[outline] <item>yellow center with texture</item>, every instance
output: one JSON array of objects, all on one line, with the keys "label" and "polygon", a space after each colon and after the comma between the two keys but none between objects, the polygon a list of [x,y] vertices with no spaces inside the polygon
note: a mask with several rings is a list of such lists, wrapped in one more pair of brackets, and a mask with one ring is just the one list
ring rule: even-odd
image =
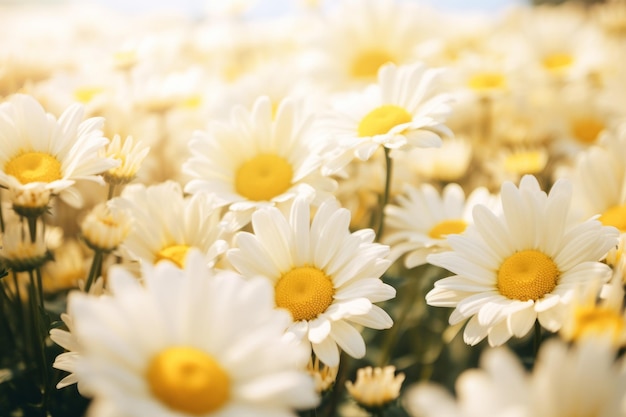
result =
[{"label": "yellow center with texture", "polygon": [[504,261],[497,273],[497,288],[501,294],[510,299],[525,301],[530,300],[538,300],[555,289],[559,275],[559,271],[556,265],[552,259],[543,253],[535,250],[524,250],[513,254]]},{"label": "yellow center with texture", "polygon": [[174,263],[180,268],[184,268],[187,254],[191,246],[185,245],[172,245],[164,248],[159,251],[156,255],[155,264],[159,262],[164,260],[168,260]]},{"label": "yellow center with texture", "polygon": [[210,355],[198,349],[191,347],[178,346],[168,348],[157,354],[149,363],[146,376],[149,388],[154,396],[170,408],[176,411],[193,415],[203,415],[220,409],[228,400],[230,396],[230,379],[228,375],[216,360]]},{"label": "yellow center with texture", "polygon": [[238,194],[252,201],[268,201],[278,196],[288,190],[292,186],[293,172],[291,164],[283,157],[273,154],[259,154],[241,165],[237,171],[235,178],[235,188]]},{"label": "yellow center with texture", "polygon": [[428,233],[429,237],[436,239],[442,239],[446,236],[450,234],[459,234],[464,232],[468,224],[464,220],[458,219],[448,219],[440,222],[435,225]]},{"label": "yellow center with texture", "polygon": [[380,67],[387,63],[394,63],[393,56],[384,50],[372,49],[374,50],[367,50],[360,53],[354,58],[350,71],[351,75],[356,78],[375,78]]},{"label": "yellow center with texture", "polygon": [[360,122],[358,126],[358,137],[366,137],[385,134],[389,132],[393,128],[398,125],[411,122],[413,117],[403,108],[395,105],[387,104],[374,109],[367,114]]},{"label": "yellow center with texture", "polygon": [[58,180],[62,178],[61,163],[54,157],[46,153],[40,152],[25,152],[13,158],[6,163],[4,169],[5,173],[13,176],[19,180],[21,184],[26,184],[34,182],[42,182],[49,183]]},{"label": "yellow center with texture", "polygon": [[307,320],[312,320],[325,311],[332,304],[334,293],[333,283],[329,277],[322,271],[316,268],[306,266],[304,267],[297,267],[284,274],[277,282],[275,286],[275,300],[277,307],[285,308],[291,312],[294,321]]}]

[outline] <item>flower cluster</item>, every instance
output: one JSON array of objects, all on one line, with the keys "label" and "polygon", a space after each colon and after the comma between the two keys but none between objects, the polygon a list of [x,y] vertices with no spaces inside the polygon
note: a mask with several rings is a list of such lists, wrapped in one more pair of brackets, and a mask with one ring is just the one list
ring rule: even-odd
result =
[{"label": "flower cluster", "polygon": [[300,1],[286,18],[252,17],[258,1],[207,2],[206,14],[193,20],[173,15],[122,16],[108,10],[74,4],[45,8],[3,7],[0,19],[6,35],[0,66],[0,415],[123,417],[407,415],[416,416],[626,416],[625,310],[626,256],[626,73],[618,58],[626,53],[626,0],[611,0],[596,5],[520,6],[500,15],[460,16],[399,0]]}]

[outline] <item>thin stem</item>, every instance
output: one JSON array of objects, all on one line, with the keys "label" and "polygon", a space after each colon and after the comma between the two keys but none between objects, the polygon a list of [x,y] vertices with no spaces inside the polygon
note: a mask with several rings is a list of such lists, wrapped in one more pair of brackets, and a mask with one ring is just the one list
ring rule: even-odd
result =
[{"label": "thin stem", "polygon": [[107,196],[107,200],[111,200],[113,197],[115,193],[115,188],[116,188],[115,184],[109,184],[108,194]]},{"label": "thin stem", "polygon": [[[35,289],[36,289],[39,307],[44,311],[44,298],[42,278],[40,267],[36,267],[36,272],[37,280],[33,284]],[[31,242],[35,243],[37,239],[37,217],[27,217]]]},{"label": "thin stem", "polygon": [[0,230],[3,234],[5,231],[5,225],[2,208],[1,201],[2,192],[0,190]]},{"label": "thin stem", "polygon": [[390,153],[389,148],[383,147],[384,151],[386,168],[385,185],[383,196],[380,206],[379,224],[377,230],[377,241],[380,241],[383,235],[384,229],[385,212],[385,208],[389,201],[389,197],[390,193],[392,176],[392,160],[389,154]]},{"label": "thin stem", "polygon": [[35,283],[35,277],[32,269],[29,273],[30,280],[29,293],[29,304],[31,309],[33,329],[36,348],[38,352],[37,359],[39,362],[38,366],[40,374],[41,382],[42,405],[44,412],[47,412],[48,392],[49,392],[48,385],[49,378],[47,357],[45,349],[46,348],[47,328],[44,333],[44,327],[41,321],[41,314],[44,312],[39,310],[35,300],[36,296],[34,285]]},{"label": "thin stem", "polygon": [[102,264],[103,252],[99,250],[96,250],[93,258],[92,263],[87,280],[85,287],[85,292],[89,292],[90,288],[97,277],[100,273],[101,265]]},{"label": "thin stem", "polygon": [[541,326],[538,320],[536,320],[534,326],[534,340],[533,347],[534,359],[536,360],[540,346],[541,342]]}]

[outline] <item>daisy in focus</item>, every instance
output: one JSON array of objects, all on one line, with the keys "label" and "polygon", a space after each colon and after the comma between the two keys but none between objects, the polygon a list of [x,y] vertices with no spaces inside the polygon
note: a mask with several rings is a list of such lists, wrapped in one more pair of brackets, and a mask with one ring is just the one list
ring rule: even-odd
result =
[{"label": "daisy in focus", "polygon": [[453,251],[429,255],[427,261],[432,264],[447,269],[456,275],[436,281],[434,288],[425,296],[428,305],[455,308],[449,319],[451,326],[467,320],[463,338],[467,344],[474,345],[487,337],[491,346],[501,345],[511,338],[525,336],[538,318],[540,325],[552,332],[559,330],[563,322],[563,314],[576,286],[608,281],[611,275],[610,267],[600,261],[612,247],[617,245],[618,232],[615,228],[602,225],[596,220],[577,222],[569,216],[572,192],[570,183],[565,180],[557,180],[548,195],[542,191],[534,176],[523,176],[519,188],[507,181],[501,188],[502,215],[497,215],[480,204],[473,209],[473,225],[462,235],[448,236],[448,242]]},{"label": "daisy in focus", "polygon": [[270,99],[264,96],[256,100],[251,112],[239,107],[233,108],[230,124],[216,122],[210,125],[208,132],[197,131],[189,144],[193,156],[183,165],[183,171],[193,178],[185,185],[185,192],[191,193],[206,192],[214,195],[218,204],[229,208],[239,219],[240,223],[246,225],[252,212],[257,208],[287,202],[302,194],[316,196],[321,199],[324,195],[329,196],[335,185],[332,179],[322,176],[320,169],[322,161],[320,151],[321,141],[309,136],[312,119],[299,114],[296,105],[289,99],[282,99],[274,116]]},{"label": "daisy in focus", "polygon": [[392,231],[383,238],[383,242],[391,246],[389,259],[394,261],[406,254],[404,261],[405,266],[409,269],[425,264],[427,255],[451,249],[446,242],[447,235],[463,233],[468,225],[472,223],[472,210],[476,205],[481,204],[491,207],[495,207],[495,199],[486,188],[481,187],[474,190],[466,199],[463,189],[456,183],[449,184],[440,192],[433,186],[426,183],[418,187],[406,185],[404,193],[396,197],[398,205],[386,205],[385,210],[386,215],[385,220]]},{"label": "daisy in focus", "polygon": [[83,349],[75,367],[76,378],[92,388],[96,401],[108,402],[123,415],[129,417],[150,415],[155,417],[208,416],[238,417],[243,416],[296,416],[295,409],[313,408],[318,402],[313,381],[305,371],[307,352],[281,338],[289,320],[288,313],[274,309],[271,286],[263,278],[245,280],[231,272],[212,273],[206,266],[202,256],[192,253],[184,270],[169,263],[153,266],[145,264],[142,272],[143,285],[122,268],[113,269],[108,286],[112,295],[98,298],[77,292],[69,296],[68,306],[73,312],[73,330]]},{"label": "daisy in focus", "polygon": [[103,183],[99,174],[117,165],[117,161],[101,156],[100,152],[109,142],[102,134],[101,130],[104,120],[100,118],[91,118],[83,120],[84,108],[79,104],[71,105],[58,120],[50,114],[46,113],[42,106],[32,97],[18,93],[0,105],[0,184],[10,190],[12,195],[27,193],[30,197],[20,202],[25,210],[46,208],[50,194],[57,194],[67,190],[78,180],[82,179]]},{"label": "daisy in focus", "polygon": [[444,123],[451,109],[449,105],[450,99],[448,95],[439,93],[441,70],[427,68],[424,64],[419,63],[405,66],[384,65],[378,73],[378,84],[372,85],[361,93],[350,95],[344,99],[337,99],[335,105],[337,110],[318,122],[325,127],[334,152],[329,157],[326,167],[330,172],[336,172],[345,166],[354,158],[367,161],[381,145],[388,149],[401,149],[437,147],[441,145],[441,136],[452,136],[451,132]]},{"label": "daisy in focus", "polygon": [[133,226],[122,247],[134,259],[153,264],[166,260],[172,262],[182,268],[190,249],[195,248],[204,253],[208,264],[214,264],[219,256],[224,253],[228,246],[224,239],[229,233],[221,227],[221,210],[214,205],[210,197],[204,194],[185,197],[179,184],[171,180],[161,184],[147,187],[142,184],[135,184],[126,187],[119,198],[111,200],[111,206],[127,209],[133,220]]},{"label": "daisy in focus", "polygon": [[241,232],[235,237],[236,247],[228,251],[227,257],[236,270],[246,277],[263,276],[270,280],[274,286],[276,306],[291,313],[292,321],[287,329],[287,333],[311,347],[316,356],[328,366],[337,366],[339,362],[339,347],[351,356],[358,358],[365,356],[365,343],[356,326],[363,326],[375,329],[385,329],[391,327],[392,321],[388,314],[374,303],[392,299],[395,295],[394,288],[382,282],[380,278],[391,263],[385,258],[389,251],[388,247],[373,242],[375,236],[373,230],[365,229],[353,233],[349,232],[350,214],[348,210],[340,207],[335,199],[327,200],[319,207],[312,220],[308,200],[299,197],[294,202],[289,215],[285,216],[277,208],[265,208],[253,213],[252,220],[253,233]]}]

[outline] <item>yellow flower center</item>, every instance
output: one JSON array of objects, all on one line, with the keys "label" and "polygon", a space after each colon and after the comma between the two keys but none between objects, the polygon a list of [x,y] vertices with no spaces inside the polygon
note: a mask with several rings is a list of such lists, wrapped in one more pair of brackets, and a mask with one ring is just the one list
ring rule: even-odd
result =
[{"label": "yellow flower center", "polygon": [[428,233],[429,237],[436,239],[443,239],[446,235],[453,234],[459,234],[464,232],[467,226],[467,224],[464,220],[460,219],[447,219],[449,220],[444,220],[436,224]]},{"label": "yellow flower center", "polygon": [[396,63],[393,57],[388,51],[377,49],[370,50],[366,50],[360,53],[354,58],[350,71],[351,75],[356,78],[375,78],[380,67],[387,63]]},{"label": "yellow flower center", "polygon": [[595,142],[599,135],[605,128],[604,123],[596,117],[588,116],[585,116],[574,119],[571,123],[571,130],[575,139],[584,144],[591,144]]},{"label": "yellow flower center", "polygon": [[525,250],[516,253],[507,258],[502,264],[497,274],[497,287],[500,293],[508,298],[523,301],[540,299],[546,294],[551,292],[555,287],[559,276],[559,272],[556,265],[552,259],[543,253],[535,250]]},{"label": "yellow flower center", "polygon": [[235,184],[236,192],[250,200],[257,201],[268,201],[288,190],[292,184],[293,172],[292,166],[287,160],[280,156],[273,154],[260,154],[242,164],[236,173]]},{"label": "yellow flower center", "polygon": [[78,87],[74,92],[74,98],[78,101],[84,104],[88,103],[97,95],[105,91],[102,87],[90,86]]},{"label": "yellow flower center", "polygon": [[504,169],[508,172],[514,173],[519,175],[528,174],[535,174],[540,172],[545,168],[547,161],[547,156],[544,152],[538,151],[526,151],[522,152],[516,152],[507,156],[504,161]]},{"label": "yellow flower center", "polygon": [[6,163],[4,169],[5,173],[13,176],[18,179],[20,183],[25,184],[35,182],[44,182],[49,183],[57,180],[62,179],[61,164],[54,156],[41,152],[27,152],[13,158]]},{"label": "yellow flower center", "polygon": [[228,375],[216,360],[210,355],[198,349],[190,347],[170,347],[157,354],[149,363],[146,376],[149,387],[153,395],[173,410],[192,415],[204,415],[220,409],[228,400],[230,396],[230,379]]},{"label": "yellow flower center", "polygon": [[574,315],[575,323],[575,328],[572,336],[574,340],[578,340],[584,337],[595,337],[603,335],[610,336],[614,344],[619,344],[621,336],[626,325],[624,318],[618,311],[605,307],[595,306],[586,306],[577,308]]},{"label": "yellow flower center", "polygon": [[570,54],[566,53],[554,53],[549,55],[545,56],[542,62],[543,66],[549,71],[555,72],[559,72],[568,68],[572,65],[574,61],[574,57]]},{"label": "yellow flower center", "polygon": [[185,245],[172,245],[164,248],[159,251],[156,256],[155,264],[159,262],[164,260],[168,260],[174,263],[180,268],[184,268],[187,254],[191,246]]},{"label": "yellow flower center", "polygon": [[198,109],[202,104],[202,99],[201,95],[197,94],[195,95],[191,95],[183,99],[182,104],[181,102],[182,107],[189,109]]},{"label": "yellow flower center", "polygon": [[471,89],[481,92],[487,90],[500,90],[506,88],[506,79],[504,75],[496,72],[485,72],[483,73],[478,73],[471,76],[468,81],[468,84]]},{"label": "yellow flower center", "polygon": [[291,312],[294,321],[307,320],[312,320],[325,311],[331,304],[333,300],[334,292],[333,284],[330,278],[322,271],[316,268],[307,266],[303,267],[297,267],[284,274],[277,282],[275,286],[275,300],[277,307],[285,308]]},{"label": "yellow flower center", "polygon": [[626,232],[626,204],[622,204],[624,205],[614,206],[606,210],[599,218],[599,220],[603,225],[616,227],[618,229],[622,232]]},{"label": "yellow flower center", "polygon": [[358,126],[358,137],[366,137],[384,134],[388,133],[393,128],[398,125],[411,122],[412,117],[404,108],[394,105],[387,104],[376,108],[369,112],[360,122]]}]

